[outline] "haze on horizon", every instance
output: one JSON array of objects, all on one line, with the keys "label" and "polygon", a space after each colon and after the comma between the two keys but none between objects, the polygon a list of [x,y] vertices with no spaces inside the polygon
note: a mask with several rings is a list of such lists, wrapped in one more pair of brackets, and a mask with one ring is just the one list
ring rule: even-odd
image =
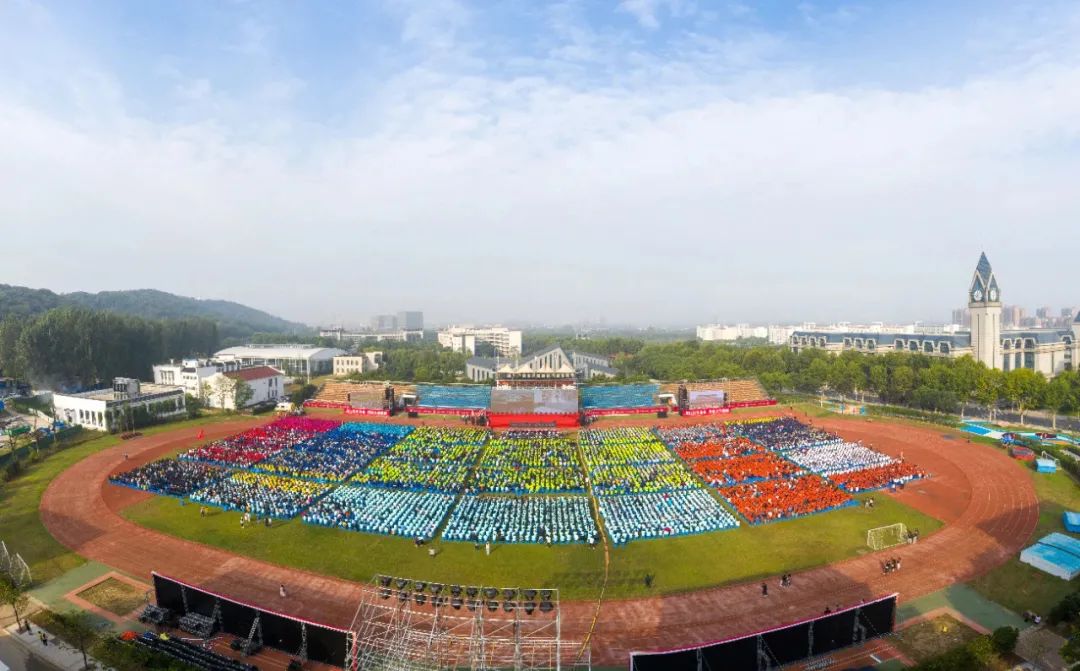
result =
[{"label": "haze on horizon", "polygon": [[1075,269],[1080,213],[1080,6],[1068,2],[740,3],[651,0],[478,3],[455,0],[390,0],[352,4],[108,2],[85,4],[17,0],[0,8],[0,212],[6,250],[2,282],[68,291],[145,288],[240,302],[310,324],[362,323],[369,314],[421,308],[428,322],[501,321],[688,324],[712,321],[944,320],[960,304],[980,251],[986,250],[1001,283],[1004,301],[1030,307],[1080,305]]}]

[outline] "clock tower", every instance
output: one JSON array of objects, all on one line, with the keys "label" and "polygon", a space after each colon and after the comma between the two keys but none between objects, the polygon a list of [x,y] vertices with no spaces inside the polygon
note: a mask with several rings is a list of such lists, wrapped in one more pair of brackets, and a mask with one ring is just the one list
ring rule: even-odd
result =
[{"label": "clock tower", "polygon": [[990,368],[1002,369],[1003,365],[1001,350],[1001,324],[1002,304],[997,281],[986,255],[982,252],[969,289],[969,308],[971,319],[971,341],[973,357]]}]

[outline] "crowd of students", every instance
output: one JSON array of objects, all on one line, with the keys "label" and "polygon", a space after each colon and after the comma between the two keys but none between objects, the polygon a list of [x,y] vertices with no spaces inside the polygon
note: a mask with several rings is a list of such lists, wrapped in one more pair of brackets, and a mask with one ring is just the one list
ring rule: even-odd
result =
[{"label": "crowd of students", "polygon": [[487,430],[476,428],[419,427],[385,453],[389,457],[435,463],[441,460],[450,460],[454,461],[465,460],[471,463],[483,448],[490,435]]},{"label": "crowd of students", "polygon": [[730,429],[771,450],[781,451],[809,446],[842,442],[838,436],[827,431],[806,425],[793,418],[785,417],[763,421],[747,421],[730,424]]},{"label": "crowd of students", "polygon": [[534,543],[555,544],[578,543],[596,544],[598,532],[592,517],[588,500],[586,496],[487,496],[467,495],[462,498],[452,513],[442,537],[447,540],[468,541],[476,543]]},{"label": "crowd of students", "polygon": [[576,451],[576,445],[566,435],[556,431],[544,430],[514,430],[494,437],[488,442],[469,488],[470,492],[489,493],[509,493],[526,494],[584,492],[585,483]]},{"label": "crowd of students", "polygon": [[265,426],[257,427],[223,439],[217,440],[193,449],[180,455],[180,459],[206,462],[231,467],[247,467],[265,459],[270,455],[309,439],[320,433],[328,431],[340,425],[338,421],[305,417],[284,417]]},{"label": "crowd of students", "polygon": [[818,475],[807,475],[799,477],[748,483],[719,488],[718,492],[744,517],[753,524],[757,524],[791,518],[852,504],[854,500],[846,493]]},{"label": "crowd of students", "polygon": [[773,479],[790,477],[804,473],[803,469],[787,460],[768,452],[761,452],[725,459],[707,459],[688,462],[693,471],[711,486],[721,486]]},{"label": "crowd of students", "polygon": [[153,493],[171,496],[185,496],[229,475],[231,471],[221,467],[197,462],[162,459],[127,472],[109,477],[111,482]]},{"label": "crowd of students", "polygon": [[815,446],[795,448],[784,453],[787,458],[808,470],[826,476],[884,466],[892,462],[892,458],[858,443],[842,442],[834,442]]},{"label": "crowd of students", "polygon": [[292,518],[332,489],[330,485],[280,476],[240,471],[233,474],[229,478],[212,483],[193,493],[190,497],[192,501],[219,507],[229,510],[238,510],[262,517],[277,518]]},{"label": "crowd of students", "polygon": [[351,479],[357,483],[366,483],[377,487],[408,491],[430,491],[438,493],[456,493],[463,490],[471,468],[484,447],[489,432],[476,428],[453,428],[421,427],[412,432],[381,456],[373,460],[361,471],[353,475]]},{"label": "crowd of students", "polygon": [[252,471],[326,482],[340,482],[345,480],[353,473],[363,468],[373,459],[399,441],[403,435],[407,435],[409,427],[363,423],[348,423],[299,443],[290,449],[280,450],[265,460],[252,465]]},{"label": "crowd of students", "polygon": [[447,515],[455,500],[455,495],[430,492],[391,490],[362,486],[341,486],[309,508],[302,519],[306,522],[319,525],[380,534],[406,537],[425,541],[431,539]]},{"label": "crowd of students", "polygon": [[580,443],[582,452],[586,462],[590,467],[601,463],[653,464],[674,461],[673,455],[651,430],[640,427],[607,429],[588,429],[580,431]]},{"label": "crowd of students", "polygon": [[712,439],[702,442],[684,442],[674,445],[674,451],[683,459],[689,461],[705,459],[710,460],[731,458],[763,453],[763,448],[745,437],[732,435]]},{"label": "crowd of students", "polygon": [[[463,541],[542,543],[595,542],[597,532],[585,495],[590,483],[611,538],[619,544],[640,538],[707,532],[736,525],[736,521],[701,485],[701,480],[714,487],[748,520],[755,524],[817,512],[852,503],[848,494],[901,484],[926,475],[917,467],[788,418],[650,430],[638,427],[580,431],[580,448],[567,434],[546,430],[512,430],[497,435],[480,428],[413,427],[378,423],[346,423],[308,417],[290,417],[193,449],[176,460],[162,460],[110,478],[114,483],[262,516],[288,519],[308,508],[305,520],[316,524],[427,539],[450,514],[446,538]],[[459,505],[450,516],[456,495],[464,493]]]},{"label": "crowd of students", "polygon": [[470,465],[466,462],[442,459],[434,462],[421,461],[384,456],[374,460],[365,468],[351,477],[349,481],[360,484],[368,484],[379,488],[421,492],[428,491],[439,493],[454,493],[462,491],[470,471]]},{"label": "crowd of students", "polygon": [[850,492],[864,492],[888,487],[901,486],[915,479],[926,477],[926,473],[914,465],[904,461],[894,461],[888,464],[872,468],[833,475],[829,477],[831,481]]},{"label": "crowd of students", "polygon": [[615,545],[621,545],[634,540],[704,533],[738,526],[739,522],[704,489],[695,489],[673,492],[638,494],[597,497],[599,508],[607,532]]},{"label": "crowd of students", "polygon": [[593,491],[600,495],[644,493],[649,492],[665,492],[696,488],[700,486],[682,462],[668,462],[668,463],[644,465],[613,463],[600,464],[590,469],[590,478],[592,482]]}]

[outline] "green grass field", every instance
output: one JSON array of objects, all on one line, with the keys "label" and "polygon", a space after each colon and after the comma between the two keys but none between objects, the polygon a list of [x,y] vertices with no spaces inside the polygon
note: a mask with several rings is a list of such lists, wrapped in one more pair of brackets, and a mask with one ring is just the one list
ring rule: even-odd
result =
[{"label": "green grass field", "polygon": [[[60,575],[82,564],[84,560],[54,540],[41,523],[38,509],[41,497],[50,481],[57,475],[85,457],[122,442],[118,436],[104,434],[54,452],[37,464],[27,464],[27,472],[15,479],[0,486],[0,540],[4,540],[10,552],[19,553],[29,565],[35,582],[40,583]],[[227,416],[219,416],[157,426],[141,430],[145,436],[189,426],[200,425],[232,418]]]},{"label": "green grass field", "polygon": [[[411,540],[312,526],[298,521],[278,522],[274,528],[240,528],[240,513],[215,511],[205,518],[199,516],[197,504],[181,506],[176,500],[156,497],[125,510],[126,518],[153,529],[267,561],[363,582],[382,572],[449,582],[536,586],[559,585],[564,598],[596,598],[604,577],[603,547],[510,545],[495,547],[489,557],[469,543],[435,542],[439,554],[430,558],[427,547],[416,548]],[[868,551],[865,542],[867,528],[902,522],[927,534],[939,529],[942,523],[879,494],[875,510],[856,507],[758,527],[746,527],[696,536],[635,542],[612,550],[607,597],[614,598],[685,591],[823,565]],[[646,573],[655,576],[651,591],[643,585]]]},{"label": "green grass field", "polygon": [[[1003,565],[971,583],[972,587],[988,598],[1005,606],[1018,613],[1029,610],[1045,615],[1051,607],[1068,594],[1080,588],[1076,580],[1067,582],[1020,562],[1018,556],[1010,559]],[[1018,477],[1032,477],[1040,505],[1040,514],[1037,528],[1031,539],[1031,543],[1052,531],[1065,532],[1062,514],[1065,510],[1080,511],[1080,484],[1065,471],[1061,469],[1051,475],[1035,473],[1030,464],[1017,462]]]}]

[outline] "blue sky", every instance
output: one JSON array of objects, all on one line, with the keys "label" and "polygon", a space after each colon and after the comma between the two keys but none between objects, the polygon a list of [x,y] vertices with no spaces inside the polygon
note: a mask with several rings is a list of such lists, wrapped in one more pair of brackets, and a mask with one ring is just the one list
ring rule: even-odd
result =
[{"label": "blue sky", "polygon": [[0,220],[16,234],[19,253],[8,254],[2,281],[67,291],[152,287],[189,295],[237,300],[311,323],[359,323],[372,313],[419,307],[434,321],[577,320],[672,324],[711,321],[942,319],[961,302],[980,250],[991,256],[1008,303],[1080,305],[1074,260],[1080,235],[1080,10],[1075,3],[958,2],[954,3],[710,2],[655,0],[473,3],[457,0],[360,2],[42,2],[10,0],[0,9]]}]

